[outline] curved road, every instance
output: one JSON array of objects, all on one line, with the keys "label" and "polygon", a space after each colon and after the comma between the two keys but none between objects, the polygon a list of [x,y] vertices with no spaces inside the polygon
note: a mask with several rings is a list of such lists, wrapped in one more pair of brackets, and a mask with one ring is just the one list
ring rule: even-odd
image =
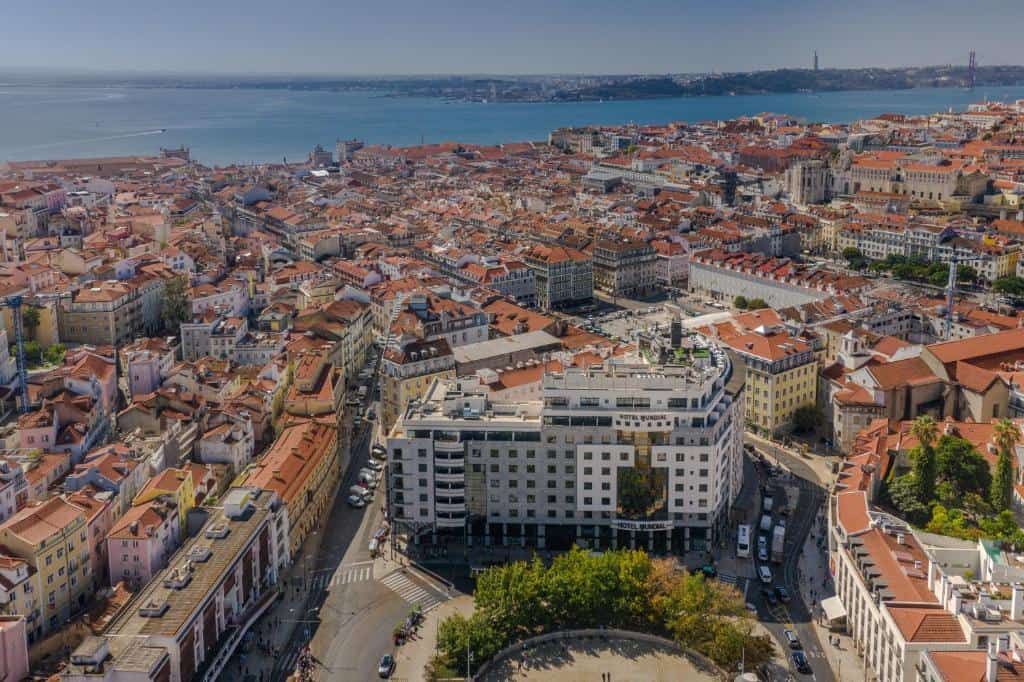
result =
[{"label": "curved road", "polygon": [[[812,614],[803,600],[798,573],[800,555],[826,493],[819,476],[801,457],[762,439],[749,437],[744,440],[755,447],[758,451],[769,455],[793,475],[793,483],[799,487],[798,498],[788,522],[785,550],[785,558],[781,567],[782,581],[792,600],[788,603],[770,607],[759,589],[754,603],[757,607],[759,619],[775,638],[788,662],[790,679],[813,679],[819,682],[832,682],[836,679],[812,622]],[[812,675],[802,675],[797,672],[790,656],[791,651],[782,631],[787,629],[794,631],[798,636],[812,670]]]}]

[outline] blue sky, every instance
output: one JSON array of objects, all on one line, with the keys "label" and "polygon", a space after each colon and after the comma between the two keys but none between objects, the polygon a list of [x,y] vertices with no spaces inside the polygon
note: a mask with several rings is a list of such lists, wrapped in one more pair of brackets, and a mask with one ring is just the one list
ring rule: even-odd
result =
[{"label": "blue sky", "polygon": [[787,0],[779,3],[760,0],[586,0],[476,0],[168,0],[39,0],[9,4],[2,13],[7,26],[0,44],[0,69],[28,67],[187,72],[352,74],[467,73],[595,73],[728,71],[810,66],[812,50],[818,49],[822,66],[885,66],[966,63],[968,49],[975,48],[980,64],[1024,64],[1024,41],[1019,40],[1024,0],[842,0]]}]

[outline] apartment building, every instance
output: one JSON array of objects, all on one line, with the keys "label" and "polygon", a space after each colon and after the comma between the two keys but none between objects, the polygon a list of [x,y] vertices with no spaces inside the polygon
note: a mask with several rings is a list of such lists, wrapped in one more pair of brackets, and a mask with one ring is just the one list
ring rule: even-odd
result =
[{"label": "apartment building", "polygon": [[61,682],[120,682],[124,680],[163,682],[189,682],[202,670],[210,679],[219,679],[232,652],[252,625],[274,601],[278,593],[275,587],[287,550],[280,538],[287,538],[287,519],[279,499],[272,492],[235,486],[225,496],[221,507],[208,509],[209,517],[198,534],[190,538],[171,558],[168,566],[157,573],[105,629],[103,635],[87,637],[71,654],[70,662],[60,674]]},{"label": "apartment building", "polygon": [[489,336],[489,322],[488,315],[474,306],[437,295],[428,291],[421,291],[410,296],[404,309],[399,312],[391,327],[391,333],[397,336],[410,336],[426,340],[444,339],[451,348],[487,340]]},{"label": "apartment building", "polygon": [[143,395],[155,391],[168,375],[176,360],[177,343],[171,339],[159,338],[141,338],[121,349],[120,354],[121,365],[127,378],[130,396]]},{"label": "apartment building", "polygon": [[230,317],[225,314],[219,314],[210,309],[194,318],[192,322],[180,324],[182,355],[185,361],[192,362],[207,356],[222,359],[232,358],[236,347],[248,333],[248,323],[245,317]]},{"label": "apartment building", "polygon": [[425,534],[466,536],[469,543],[565,548],[577,542],[596,548],[636,547],[665,553],[708,548],[720,535],[741,482],[740,454],[743,416],[743,368],[721,348],[707,344],[706,353],[691,363],[659,366],[609,362],[602,366],[548,373],[542,378],[541,399],[501,403],[490,401],[487,388],[474,380],[435,380],[419,402],[406,407],[387,440],[392,517],[418,542]]},{"label": "apartment building", "polygon": [[807,342],[791,336],[780,327],[770,327],[722,336],[722,341],[740,357],[746,366],[746,423],[763,431],[774,433],[788,426],[796,409],[816,403],[818,363],[812,348]]},{"label": "apartment building", "polygon": [[341,474],[338,449],[338,428],[334,422],[327,423],[306,419],[297,419],[286,424],[278,437],[263,456],[251,467],[245,479],[245,485],[273,492],[282,502],[287,510],[289,522],[289,535],[282,549],[289,557],[293,557],[310,531],[321,521]]},{"label": "apartment building", "polygon": [[592,247],[594,288],[614,296],[643,296],[651,292],[656,284],[657,278],[657,254],[654,248],[646,242],[635,240],[620,240],[600,239]]},{"label": "apartment building", "polygon": [[142,488],[135,496],[132,502],[133,506],[137,506],[161,499],[166,499],[172,501],[179,517],[178,527],[180,532],[183,536],[187,528],[188,516],[189,512],[196,507],[196,500],[195,483],[193,479],[191,469],[167,468],[150,478]]},{"label": "apartment building", "polygon": [[135,591],[149,582],[157,572],[165,567],[170,557],[179,545],[181,536],[180,517],[175,504],[169,500],[153,500],[130,508],[112,527],[106,537],[110,581],[112,586],[122,581]]},{"label": "apartment building", "polygon": [[501,263],[491,259],[480,263],[472,262],[467,264],[454,274],[459,277],[487,287],[516,302],[525,305],[534,305],[536,298],[536,276],[534,271],[521,261],[507,260]]},{"label": "apartment building", "polygon": [[445,339],[425,341],[416,339],[396,342],[384,352],[381,364],[381,417],[383,430],[386,434],[410,402],[421,398],[435,379],[450,379],[456,376],[454,354]]},{"label": "apartment building", "polygon": [[0,526],[0,542],[7,557],[24,561],[35,575],[35,607],[32,611],[21,614],[26,616],[32,641],[46,636],[63,626],[70,618],[83,610],[94,591],[94,586],[86,515],[83,510],[59,497],[54,497],[37,505],[25,507]]},{"label": "apartment building", "polygon": [[580,251],[560,245],[534,244],[521,254],[524,261],[535,273],[536,305],[542,309],[547,310],[589,301],[593,298],[594,280],[593,261],[590,256]]},{"label": "apartment building", "polygon": [[976,679],[991,682],[1004,679],[1003,671],[1013,672],[1022,659],[1021,628],[1024,623],[1024,557],[988,540],[969,541],[920,532],[897,518],[871,507],[894,458],[889,447],[890,431],[886,419],[879,419],[858,434],[853,450],[843,463],[827,507],[829,521],[828,552],[837,595],[821,603],[834,627],[842,627],[852,638],[869,678],[883,682],[931,682]]},{"label": "apartment building", "polygon": [[61,299],[58,315],[59,336],[62,342],[96,345],[122,346],[131,342],[144,331],[143,302],[138,290],[123,281],[94,282],[90,287],[77,290],[69,297]]}]

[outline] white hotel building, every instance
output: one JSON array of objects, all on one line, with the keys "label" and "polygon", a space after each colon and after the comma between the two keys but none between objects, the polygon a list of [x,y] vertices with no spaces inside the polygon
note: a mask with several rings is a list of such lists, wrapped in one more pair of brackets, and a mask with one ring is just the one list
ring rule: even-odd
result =
[{"label": "white hotel building", "polygon": [[578,540],[593,548],[637,547],[659,552],[701,549],[717,538],[725,526],[732,503],[741,486],[741,460],[743,413],[743,364],[713,345],[682,364],[659,365],[607,363],[586,369],[572,368],[542,377],[541,400],[493,403],[476,380],[436,380],[422,399],[409,405],[390,433],[387,444],[389,464],[389,502],[395,520],[416,539],[447,534],[472,543],[530,545],[542,548],[566,548]]}]

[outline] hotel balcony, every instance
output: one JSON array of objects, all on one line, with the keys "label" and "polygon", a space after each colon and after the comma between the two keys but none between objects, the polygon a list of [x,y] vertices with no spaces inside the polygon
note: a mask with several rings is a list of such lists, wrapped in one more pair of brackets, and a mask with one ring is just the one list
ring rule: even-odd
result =
[{"label": "hotel balcony", "polygon": [[464,469],[461,468],[453,470],[435,469],[435,482],[440,483],[464,483],[465,477],[465,473]]},{"label": "hotel balcony", "polygon": [[435,519],[435,523],[438,527],[461,528],[465,526],[465,512],[443,512],[438,509]]}]

